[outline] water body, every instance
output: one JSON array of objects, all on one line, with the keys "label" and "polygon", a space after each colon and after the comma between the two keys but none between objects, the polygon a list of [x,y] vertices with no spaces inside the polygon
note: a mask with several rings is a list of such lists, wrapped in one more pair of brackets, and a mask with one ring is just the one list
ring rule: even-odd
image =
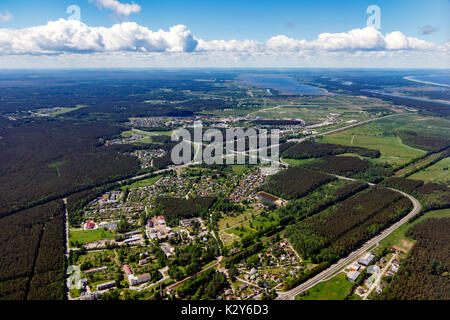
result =
[{"label": "water body", "polygon": [[266,89],[273,89],[278,91],[282,93],[293,94],[302,94],[321,95],[328,94],[327,90],[313,86],[300,83],[293,78],[289,76],[278,74],[242,74],[237,77],[238,83],[242,85],[256,87]]},{"label": "water body", "polygon": [[378,91],[372,90],[361,90],[364,91],[369,92],[381,95],[387,96],[398,97],[407,99],[420,101],[431,102],[449,105],[450,107],[450,103],[448,102],[443,101],[439,101],[428,99],[418,98],[409,96],[393,94],[385,92]]},{"label": "water body", "polygon": [[450,74],[430,74],[432,75],[414,76],[410,77],[411,79],[433,83],[445,85],[450,85]]}]

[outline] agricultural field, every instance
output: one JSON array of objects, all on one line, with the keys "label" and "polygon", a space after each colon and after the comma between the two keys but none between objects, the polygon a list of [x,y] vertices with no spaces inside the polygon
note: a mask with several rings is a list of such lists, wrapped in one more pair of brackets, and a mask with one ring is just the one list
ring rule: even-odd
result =
[{"label": "agricultural field", "polygon": [[353,288],[353,283],[347,280],[345,275],[346,274],[342,273],[329,280],[318,284],[312,288],[297,296],[295,300],[344,300],[351,292],[352,286]]},{"label": "agricultural field", "polygon": [[447,157],[432,165],[409,176],[409,178],[422,180],[426,182],[430,182],[441,183],[448,185],[450,185],[450,169],[449,171],[450,163],[450,158]]}]

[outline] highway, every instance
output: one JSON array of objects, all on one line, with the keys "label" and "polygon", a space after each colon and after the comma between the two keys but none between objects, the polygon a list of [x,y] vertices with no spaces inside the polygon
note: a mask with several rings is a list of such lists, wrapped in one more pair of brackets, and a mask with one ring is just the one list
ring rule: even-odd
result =
[{"label": "highway", "polygon": [[277,300],[294,300],[297,295],[313,287],[320,282],[321,282],[328,278],[335,273],[339,271],[352,262],[372,247],[388,236],[394,231],[410,219],[421,211],[421,206],[419,201],[410,195],[396,189],[388,188],[401,194],[410,199],[413,204],[413,208],[407,215],[397,222],[395,223],[367,242],[361,247],[350,254],[319,274],[305,282],[295,288],[283,293],[279,293]]}]

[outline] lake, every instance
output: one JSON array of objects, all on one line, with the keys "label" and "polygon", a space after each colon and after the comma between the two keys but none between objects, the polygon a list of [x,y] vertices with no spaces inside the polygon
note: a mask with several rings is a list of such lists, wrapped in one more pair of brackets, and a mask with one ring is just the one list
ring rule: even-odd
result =
[{"label": "lake", "polygon": [[278,91],[282,93],[293,94],[306,94],[319,95],[328,94],[327,90],[313,86],[300,83],[293,78],[289,76],[285,75],[273,74],[242,74],[237,77],[238,83],[242,85],[268,89],[273,89]]}]

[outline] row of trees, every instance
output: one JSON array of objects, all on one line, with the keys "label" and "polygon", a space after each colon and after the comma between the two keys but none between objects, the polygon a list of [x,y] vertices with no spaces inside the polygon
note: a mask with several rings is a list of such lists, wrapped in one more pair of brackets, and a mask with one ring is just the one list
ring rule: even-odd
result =
[{"label": "row of trees", "polygon": [[290,239],[295,249],[304,257],[311,257],[314,262],[328,261],[332,262],[348,253],[409,212],[411,205],[410,201],[398,193],[385,188],[373,187],[365,191],[357,194],[303,221],[287,227],[286,234]]},{"label": "row of trees", "polygon": [[326,183],[331,181],[336,178],[320,172],[314,171],[299,167],[292,167],[275,174],[277,175],[270,176],[267,181],[260,189],[267,192],[281,197],[287,199],[293,199],[301,197],[318,187]]},{"label": "row of trees", "polygon": [[306,167],[343,176],[347,176],[371,182],[380,182],[384,177],[392,175],[392,171],[388,165],[384,165],[374,164],[366,160],[351,156],[325,156],[321,158],[303,165]]},{"label": "row of trees", "polygon": [[417,180],[393,177],[383,181],[383,185],[401,190],[410,193],[420,200],[425,210],[438,209],[446,208],[450,207],[450,189],[447,185],[434,183],[431,182],[425,183],[421,180]]},{"label": "row of trees", "polygon": [[380,156],[380,152],[376,150],[359,147],[351,146],[346,146],[334,144],[324,143],[318,143],[310,141],[305,141],[294,145],[282,153],[283,156],[287,158],[299,159],[316,158],[329,155],[335,155],[347,153],[353,153],[358,154],[362,156],[374,158],[378,158]]},{"label": "row of trees", "polygon": [[62,201],[55,201],[47,204],[16,213],[0,219],[0,299],[63,299],[65,290],[64,280],[65,276],[64,253],[64,207]]}]

